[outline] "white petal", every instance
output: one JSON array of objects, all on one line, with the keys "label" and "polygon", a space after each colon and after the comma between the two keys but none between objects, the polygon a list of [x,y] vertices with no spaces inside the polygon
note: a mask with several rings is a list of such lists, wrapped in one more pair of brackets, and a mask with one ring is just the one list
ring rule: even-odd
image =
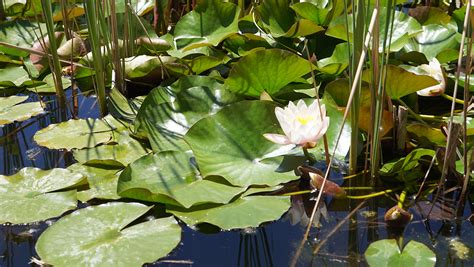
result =
[{"label": "white petal", "polygon": [[264,137],[269,140],[275,143],[280,144],[291,144],[290,140],[284,135],[277,134],[273,134],[267,133],[269,134],[263,134]]}]

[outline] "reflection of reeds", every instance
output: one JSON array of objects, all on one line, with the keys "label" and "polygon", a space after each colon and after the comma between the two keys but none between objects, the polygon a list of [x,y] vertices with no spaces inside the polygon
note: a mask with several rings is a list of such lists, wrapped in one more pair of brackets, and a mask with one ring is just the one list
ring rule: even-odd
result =
[{"label": "reflection of reeds", "polygon": [[244,230],[241,231],[237,266],[274,266],[274,264],[269,241],[266,231],[264,227],[259,227],[251,232]]}]

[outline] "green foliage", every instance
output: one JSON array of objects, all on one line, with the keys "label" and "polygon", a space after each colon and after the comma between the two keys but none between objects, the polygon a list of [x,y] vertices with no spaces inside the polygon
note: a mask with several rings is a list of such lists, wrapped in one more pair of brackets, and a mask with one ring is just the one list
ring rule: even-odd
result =
[{"label": "green foliage", "polygon": [[365,253],[365,257],[370,267],[371,266],[411,266],[422,266],[424,267],[435,266],[436,260],[436,256],[434,252],[429,249],[426,245],[412,240],[408,242],[401,252],[400,249],[395,239],[385,239],[371,243]]},{"label": "green foliage", "polygon": [[175,219],[170,217],[152,220],[129,226],[132,222],[150,210],[150,207],[136,203],[109,203],[79,210],[62,218],[44,232],[38,240],[36,250],[44,262],[56,266],[141,266],[145,263],[151,263],[168,254],[180,242],[181,230]]}]

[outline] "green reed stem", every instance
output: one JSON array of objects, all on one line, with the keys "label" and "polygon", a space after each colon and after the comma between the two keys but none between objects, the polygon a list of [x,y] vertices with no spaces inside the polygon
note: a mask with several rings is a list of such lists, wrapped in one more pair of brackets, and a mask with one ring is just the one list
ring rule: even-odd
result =
[{"label": "green reed stem", "polygon": [[88,24],[89,38],[91,42],[91,47],[93,58],[93,64],[95,72],[94,80],[95,84],[95,91],[97,95],[99,104],[100,111],[102,116],[105,116],[107,112],[106,99],[105,84],[106,84],[105,80],[106,76],[105,71],[103,64],[103,59],[101,51],[101,47],[99,27],[97,17],[97,10],[99,6],[97,2],[93,0],[86,0],[84,5],[86,14],[87,24]]},{"label": "green reed stem", "polygon": [[62,74],[61,72],[62,70],[57,51],[57,46],[55,34],[55,29],[53,19],[52,8],[52,4],[51,0],[41,0],[42,6],[43,16],[46,24],[48,37],[50,45],[49,52],[51,56],[49,57],[51,64],[50,65],[55,85],[56,93],[57,99],[58,97],[58,102],[60,106],[65,106],[65,95],[63,86],[61,78]]}]

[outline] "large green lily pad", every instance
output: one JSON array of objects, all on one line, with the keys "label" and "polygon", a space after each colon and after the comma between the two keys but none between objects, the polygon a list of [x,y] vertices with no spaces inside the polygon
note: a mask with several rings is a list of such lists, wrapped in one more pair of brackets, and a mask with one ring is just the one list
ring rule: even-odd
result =
[{"label": "large green lily pad", "polygon": [[3,125],[15,122],[16,121],[23,121],[28,119],[33,116],[38,115],[44,113],[42,105],[38,102],[31,102],[22,104],[18,104],[25,101],[29,96],[11,96],[9,97],[0,97],[0,125]]},{"label": "large green lily pad", "polygon": [[275,185],[297,179],[292,170],[303,161],[297,157],[270,156],[271,152],[281,149],[281,145],[274,144],[263,137],[264,133],[282,133],[274,113],[276,105],[272,102],[266,101],[243,101],[231,105],[224,108],[216,114],[204,118],[197,122],[185,135],[185,140],[190,146],[196,158],[201,173],[204,177],[214,175],[221,176],[228,180],[231,184],[244,187],[251,185]]},{"label": "large green lily pad", "polygon": [[203,46],[214,46],[218,44],[227,37],[238,32],[238,21],[240,10],[235,4],[228,2],[223,2],[219,0],[210,0],[208,1],[200,1],[194,10],[181,17],[177,23],[174,32],[176,45],[178,49],[183,49],[187,50]]},{"label": "large green lily pad", "polygon": [[152,147],[155,152],[160,152],[169,150],[184,151],[189,150],[182,137],[194,123],[205,116],[214,113],[227,104],[235,102],[242,99],[227,90],[224,90],[220,84],[216,84],[214,88],[201,86],[184,89],[176,93],[175,97],[175,101],[158,104],[163,99],[159,96],[164,92],[155,90],[152,93],[144,102],[137,116],[136,124],[144,128]]},{"label": "large green lily pad", "polygon": [[249,54],[238,61],[231,70],[229,76],[225,82],[231,91],[248,96],[259,97],[264,92],[274,95],[281,90],[285,86],[311,71],[311,63],[295,54],[285,50],[277,49],[269,49],[267,50],[262,50]]},{"label": "large green lily pad", "polygon": [[36,132],[34,136],[34,141],[38,143],[39,145],[47,147],[51,149],[67,149],[93,147],[97,145],[111,140],[113,127],[101,120],[88,118],[88,119],[71,120],[56,124],[52,124]]},{"label": "large green lily pad", "polygon": [[426,245],[412,240],[401,251],[395,239],[385,239],[376,241],[370,244],[365,253],[365,257],[369,265],[373,267],[394,266],[415,266],[428,267],[435,266],[436,260],[436,256],[434,252],[429,249]]},{"label": "large green lily pad", "polygon": [[36,245],[36,250],[42,261],[48,264],[56,266],[141,266],[146,263],[151,263],[168,254],[180,242],[181,230],[174,218],[170,217],[152,220],[129,226],[135,220],[149,211],[150,207],[136,203],[108,203],[98,206],[90,207],[76,211],[62,218],[46,230],[39,238]]},{"label": "large green lily pad", "polygon": [[200,206],[195,209],[186,210],[175,207],[167,207],[167,211],[173,214],[189,225],[194,225],[202,223],[208,223],[219,227],[225,230],[250,227],[256,227],[265,222],[277,220],[288,210],[291,205],[289,197],[277,196],[248,196],[237,200],[226,205],[204,207]]},{"label": "large green lily pad", "polygon": [[77,202],[75,190],[60,192],[54,192],[74,185],[80,182],[84,178],[81,174],[73,173],[69,170],[63,169],[41,170],[37,168],[27,167],[22,169],[17,173],[11,176],[6,176],[0,175],[0,223],[4,223],[8,222],[16,224],[34,222],[58,216],[68,210],[75,209]]},{"label": "large green lily pad", "polygon": [[148,201],[153,201],[189,207],[197,204],[208,203],[227,203],[236,195],[244,191],[244,188],[234,187],[207,180],[202,180],[194,166],[191,164],[189,155],[181,152],[163,152],[158,154],[145,156],[131,164],[121,174],[118,187],[118,191],[121,196]]}]

